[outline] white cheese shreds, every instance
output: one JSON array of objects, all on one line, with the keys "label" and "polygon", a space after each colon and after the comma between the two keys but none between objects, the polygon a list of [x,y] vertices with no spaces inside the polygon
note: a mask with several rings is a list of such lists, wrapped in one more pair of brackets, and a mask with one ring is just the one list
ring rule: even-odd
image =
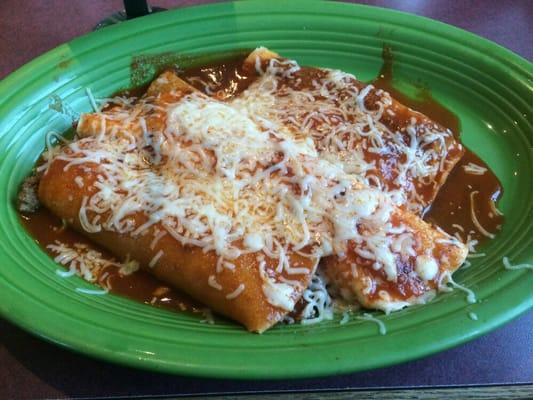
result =
[{"label": "white cheese shreds", "polygon": [[76,270],[69,270],[67,271],[58,269],[57,271],[56,269],[56,274],[63,278],[71,277],[72,276],[76,275]]},{"label": "white cheese shreds", "polygon": [[249,234],[245,236],[244,240],[244,244],[249,250],[254,251],[258,251],[262,249],[264,245],[264,243],[263,239],[261,235],[257,233],[252,233],[254,234]]},{"label": "white cheese shreds", "polygon": [[473,312],[469,312],[468,315],[468,316],[471,320],[476,321],[478,320],[478,318],[477,314]]},{"label": "white cheese shreds", "polygon": [[240,284],[234,291],[226,295],[226,299],[231,300],[236,298],[245,290],[245,286],[244,284]]},{"label": "white cheese shreds", "polygon": [[98,112],[99,110],[95,99],[90,88],[87,87],[85,90],[90,103],[92,108],[94,112]]},{"label": "white cheese shreds", "polygon": [[[394,114],[389,107],[393,102],[386,92],[378,91],[370,84],[361,89],[354,76],[337,70],[315,69],[311,85],[297,83],[297,79],[289,80],[300,68],[295,61],[271,59],[268,64],[262,67],[260,57],[256,57],[255,67],[260,77],[238,97],[231,101],[232,105],[256,120],[268,119],[274,126],[288,126],[299,134],[313,138],[318,151],[323,158],[343,166],[345,172],[357,174],[363,183],[391,191],[399,189],[408,195],[407,201],[410,209],[419,212],[426,201],[416,193],[413,186],[415,182],[430,186],[434,189],[438,188],[438,174],[449,167],[447,157],[450,145],[454,143],[452,132],[433,124],[424,124],[413,118],[406,132],[397,132],[388,128],[382,121],[383,112],[387,108],[387,115]],[[368,109],[366,103],[371,94],[378,97],[372,109]],[[375,160],[374,155],[379,155],[379,160]],[[404,160],[397,155],[406,155]]]},{"label": "white cheese shreds", "polygon": [[287,311],[291,311],[294,307],[295,301],[294,296],[294,288],[290,285],[282,282],[278,282],[266,281],[262,286],[262,290],[270,304],[276,307],[278,307]]},{"label": "white cheese shreds", "polygon": [[469,254],[468,254],[467,258],[478,258],[485,257],[486,255],[486,253],[471,253]]},{"label": "white cheese shreds", "polygon": [[213,324],[215,324],[215,322],[213,314],[211,310],[207,308],[206,308],[202,310],[202,313],[204,317],[204,319],[200,320],[200,323],[204,323],[212,325]]},{"label": "white cheese shreds", "polygon": [[[294,307],[297,298],[295,288],[300,283],[296,282],[292,282],[288,280],[277,282],[271,277],[269,275],[266,270],[266,263],[263,256],[258,259],[259,263],[259,270],[263,283],[261,288],[263,293],[270,304],[286,311],[292,311]],[[279,262],[283,262],[287,261],[285,256],[283,253]]]},{"label": "white cheese shreds", "polygon": [[48,131],[45,136],[45,150],[42,155],[43,163],[38,167],[36,169],[37,172],[47,171],[51,162],[61,151],[61,145],[68,144],[68,141],[62,137],[60,133],[55,131]]},{"label": "white cheese shreds", "polygon": [[222,286],[216,281],[216,276],[214,275],[210,275],[208,279],[208,285],[214,288],[219,291],[222,290]]},{"label": "white cheese shreds", "polygon": [[483,175],[486,171],[487,173],[487,168],[485,168],[474,163],[470,162],[466,165],[463,165],[463,168],[466,173],[474,175]]},{"label": "white cheese shreds", "polygon": [[161,238],[165,236],[167,233],[166,231],[162,230],[154,234],[154,237],[151,243],[150,244],[150,249],[154,251],[155,247]]},{"label": "white cheese shreds", "polygon": [[321,322],[324,320],[331,320],[333,317],[333,302],[326,288],[325,278],[322,274],[318,273],[313,276],[310,286],[304,291],[302,298],[303,298],[305,306],[301,313],[301,324],[312,324]]},{"label": "white cheese shreds", "polygon": [[417,257],[415,266],[415,270],[422,279],[426,281],[433,280],[436,276],[439,270],[438,265],[434,258],[425,255],[423,256]]},{"label": "white cheese shreds", "polygon": [[464,232],[464,228],[461,225],[457,224],[452,224],[451,226],[461,231],[462,232]]},{"label": "white cheese shreds", "polygon": [[138,262],[131,260],[127,260],[121,263],[115,260],[104,257],[99,251],[95,250],[84,244],[78,243],[70,246],[58,241],[47,246],[48,250],[55,254],[54,261],[66,267],[68,271],[55,271],[58,275],[65,278],[76,274],[89,282],[94,282],[102,285],[106,285],[105,280],[101,279],[104,269],[110,267],[116,268],[121,275],[128,275],[138,270],[139,266]]},{"label": "white cheese shreds", "polygon": [[74,180],[78,187],[83,188],[84,184],[83,179],[81,176],[76,176]]},{"label": "white cheese shreds", "polygon": [[74,289],[78,292],[85,294],[92,295],[104,295],[108,293],[109,291],[106,289],[99,290],[80,288],[79,288]]},{"label": "white cheese shreds", "polygon": [[368,313],[364,313],[360,316],[356,316],[355,318],[359,320],[367,321],[372,322],[378,325],[379,333],[384,336],[387,332],[384,322]]},{"label": "white cheese shreds", "polygon": [[474,224],[480,233],[489,238],[493,239],[495,236],[494,234],[489,232],[482,226],[477,218],[475,211],[474,202],[474,196],[478,193],[480,193],[478,191],[474,191],[470,193],[470,204],[471,218]]},{"label": "white cheese shreds", "polygon": [[442,291],[452,290],[445,285],[450,285],[452,288],[460,290],[466,293],[466,299],[468,303],[472,304],[477,302],[475,294],[472,290],[464,286],[459,284],[453,280],[451,274],[448,272],[442,274],[439,283],[439,289]]},{"label": "white cheese shreds", "polygon": [[468,234],[466,241],[466,245],[469,251],[469,253],[476,253],[476,249],[475,246],[477,246],[479,242],[478,240],[472,239],[470,234]]},{"label": "white cheese shreds", "polygon": [[343,325],[349,322],[350,318],[350,315],[349,310],[344,310],[346,311],[343,311],[341,320],[339,322],[340,325]]},{"label": "white cheese shreds", "polygon": [[158,261],[164,254],[165,253],[161,250],[159,250],[156,254],[151,260],[149,264],[150,269],[151,268],[154,268]]},{"label": "white cheese shreds", "polygon": [[138,270],[139,270],[140,266],[138,261],[134,260],[130,260],[129,257],[123,262],[118,264],[119,268],[119,273],[124,276],[130,275]]},{"label": "white cheese shreds", "polygon": [[499,210],[498,210],[494,201],[490,201],[489,204],[491,208],[491,211],[496,215],[503,216],[504,214]]},{"label": "white cheese shreds", "polygon": [[509,260],[508,257],[503,257],[502,261],[505,269],[512,270],[528,269],[533,270],[533,264],[529,264],[525,263],[522,264],[512,265]]}]

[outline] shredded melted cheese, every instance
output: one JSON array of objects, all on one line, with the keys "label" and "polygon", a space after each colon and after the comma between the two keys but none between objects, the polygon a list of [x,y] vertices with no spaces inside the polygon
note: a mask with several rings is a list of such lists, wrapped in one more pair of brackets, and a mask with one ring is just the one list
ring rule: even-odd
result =
[{"label": "shredded melted cheese", "polygon": [[[449,291],[452,288],[460,290],[466,293],[466,299],[468,303],[472,304],[477,302],[476,296],[474,292],[470,289],[462,285],[461,285],[454,281],[450,273],[446,271],[441,277],[439,281],[439,289],[442,291]],[[451,285],[451,288],[448,286],[446,285]]]},{"label": "shredded melted cheese", "polygon": [[108,293],[110,291],[106,289],[102,289],[100,290],[96,289],[76,288],[75,290],[78,292],[85,294],[92,295],[104,295]]},{"label": "shredded melted cheese", "polygon": [[305,304],[305,306],[301,312],[302,324],[313,324],[321,322],[325,320],[329,320],[333,319],[333,309],[334,307],[333,302],[327,290],[325,277],[322,274],[318,273],[313,276],[310,286],[304,291],[302,298]]},{"label": "shredded melted cheese", "polygon": [[473,312],[469,312],[468,315],[468,316],[471,320],[476,321],[478,320],[478,318],[477,314]]},{"label": "shredded melted cheese", "polygon": [[478,165],[474,163],[471,162],[463,166],[464,171],[469,174],[476,175],[483,175],[486,171],[487,173],[487,168]]},{"label": "shredded melted cheese", "polygon": [[[91,195],[83,198],[78,217],[82,228],[89,233],[109,231],[132,236],[152,235],[152,251],[164,235],[169,235],[184,246],[191,245],[219,256],[215,274],[209,277],[208,284],[213,290],[224,291],[226,300],[234,300],[249,289],[242,283],[232,288],[222,287],[216,276],[224,270],[235,270],[234,259],[249,253],[257,253],[263,294],[270,304],[285,311],[292,311],[302,289],[298,281],[281,277],[314,274],[315,270],[290,264],[290,255],[295,253],[315,259],[332,255],[344,258],[350,247],[360,258],[371,262],[374,270],[383,270],[388,281],[395,282],[398,277],[397,265],[401,257],[415,257],[415,231],[393,222],[397,207],[406,204],[405,193],[412,192],[413,178],[431,181],[442,167],[441,159],[445,158],[446,142],[451,133],[426,129],[421,135],[414,120],[405,132],[391,132],[379,120],[391,97],[383,96],[375,110],[366,109],[366,98],[373,89],[370,85],[360,91],[352,84],[353,76],[336,71],[327,71],[325,78],[313,82],[313,91],[299,91],[280,85],[280,80],[292,77],[300,68],[295,62],[272,60],[265,71],[256,65],[262,75],[252,100],[250,91],[229,104],[212,99],[200,93],[170,93],[171,100],[146,97],[137,102],[119,98],[112,101],[119,105],[105,112],[91,113],[92,133],[81,132],[78,139],[59,148],[49,146],[42,169],[46,172],[53,160],[65,161],[65,170],[78,166],[91,166],[86,175],[76,177],[75,182],[80,188],[92,186]],[[320,277],[315,275],[303,295],[306,304],[303,315],[304,324],[332,318],[331,300]],[[406,158],[394,167],[394,184],[390,186],[379,176],[377,162],[367,160],[365,154],[378,154],[382,160],[391,160],[402,153]],[[438,270],[432,248],[426,248],[414,271],[425,281],[434,279]],[[76,262],[72,270],[79,271],[88,280],[94,279],[94,270],[77,256],[67,257],[68,249],[57,249],[59,263]],[[154,269],[164,253],[160,249],[148,265]],[[89,121],[89,115],[82,115],[78,128]],[[274,267],[267,267],[266,258],[276,260]]]},{"label": "shredded melted cheese", "polygon": [[117,268],[121,275],[129,275],[139,269],[139,263],[134,260],[127,260],[121,263],[111,258],[105,257],[99,251],[95,250],[84,244],[76,243],[71,246],[58,241],[46,247],[55,254],[54,261],[66,267],[68,271],[60,270],[55,272],[62,277],[69,277],[74,275],[78,275],[88,282],[96,282],[101,283],[99,279],[106,268],[111,267]]},{"label": "shredded melted cheese", "polygon": [[[255,69],[261,77],[231,103],[236,108],[247,113],[255,120],[267,120],[276,126],[285,126],[303,136],[313,138],[318,151],[323,158],[341,165],[347,173],[356,174],[365,185],[372,186],[396,193],[415,213],[420,213],[427,202],[420,193],[420,186],[429,186],[434,193],[438,189],[440,173],[450,169],[447,153],[456,145],[459,150],[461,145],[455,142],[451,131],[433,124],[423,123],[413,117],[408,125],[398,131],[392,130],[383,122],[384,110],[394,113],[390,108],[392,100],[388,93],[376,90],[372,85],[361,86],[353,75],[336,70],[314,69],[311,86],[304,84],[298,72],[301,68],[294,60],[270,59],[264,70],[258,56]],[[378,96],[377,100],[368,109],[369,98]]]},{"label": "shredded melted cheese", "polygon": [[502,261],[505,269],[512,270],[528,269],[533,270],[533,265],[531,264],[526,263],[514,265],[511,264],[508,258],[509,257],[503,257]]},{"label": "shredded melted cheese", "polygon": [[364,313],[360,316],[356,316],[355,318],[363,321],[367,321],[372,322],[378,325],[378,327],[380,335],[385,335],[387,332],[384,322],[368,313]]},{"label": "shredded melted cheese", "polygon": [[475,195],[479,193],[478,191],[472,191],[470,194],[470,204],[471,218],[475,226],[478,230],[480,233],[489,238],[493,239],[495,236],[495,234],[489,232],[482,226],[477,218],[475,211],[474,199]]}]

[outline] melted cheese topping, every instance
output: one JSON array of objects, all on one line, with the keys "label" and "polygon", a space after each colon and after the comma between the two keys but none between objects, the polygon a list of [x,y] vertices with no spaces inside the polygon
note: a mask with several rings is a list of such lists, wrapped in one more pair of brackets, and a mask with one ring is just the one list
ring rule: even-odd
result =
[{"label": "melted cheese topping", "polygon": [[438,265],[434,258],[430,257],[424,255],[417,258],[416,263],[415,270],[419,276],[423,279],[427,281],[432,280],[436,277],[439,270]]},{"label": "melted cheese topping", "polygon": [[317,272],[313,277],[310,285],[304,292],[302,297],[305,303],[305,306],[300,314],[302,324],[313,324],[321,322],[324,320],[331,320],[333,317],[333,309],[334,305],[326,287],[326,280],[324,276]]},{"label": "melted cheese topping", "polygon": [[[371,174],[361,181],[362,172],[375,168],[361,157],[356,171],[326,150],[321,158],[313,141],[278,123],[280,115],[266,115],[258,110],[266,103],[244,97],[231,104],[216,101],[198,93],[180,94],[174,93],[170,102],[147,97],[136,104],[125,103],[99,115],[97,134],[79,139],[46,155],[44,169],[53,159],[66,160],[66,170],[75,165],[91,164],[97,171],[93,195],[84,198],[79,213],[79,220],[84,230],[93,233],[105,230],[133,236],[144,235],[157,223],[151,247],[166,233],[182,244],[200,247],[205,252],[215,252],[219,258],[216,273],[236,267],[230,262],[245,253],[257,253],[263,282],[262,291],[270,304],[286,311],[292,310],[297,300],[297,281],[281,281],[279,276],[314,273],[306,268],[290,265],[289,254],[293,252],[318,259],[330,255],[344,256],[350,245],[361,258],[372,261],[374,270],[383,269],[388,281],[396,281],[398,258],[414,253],[415,233],[392,222],[396,207],[405,200],[397,190],[382,192],[379,188],[371,187]],[[440,138],[418,140],[412,127],[409,142],[401,142],[399,134],[390,136],[396,152],[405,152],[410,160],[397,175],[401,187],[409,170],[411,175],[435,169],[422,161],[426,143],[440,142]],[[317,83],[320,97],[293,91],[286,94],[293,102],[296,96],[312,98],[316,107],[335,104],[336,113],[360,113],[349,100],[337,105],[332,87],[343,87],[352,76],[331,70],[327,82]],[[354,120],[345,129],[357,129],[371,150],[382,151],[384,142],[376,127],[379,123],[379,112],[366,112],[364,121]],[[300,68],[294,63],[271,62],[265,75],[272,78],[260,81],[261,93],[268,97],[275,94],[264,85],[276,85],[275,74],[288,77]],[[312,126],[333,129],[331,124],[313,125],[311,118],[327,118],[308,109],[309,103],[300,97],[307,126],[298,126],[305,133]],[[235,299],[247,289],[243,283],[236,288],[222,288],[213,274],[207,283],[215,290],[225,289],[227,300]],[[433,279],[436,261],[428,260],[416,267],[421,279]],[[356,93],[358,108],[364,108],[364,98],[369,89]],[[278,261],[274,270],[266,270],[264,256]],[[163,253],[157,252],[149,266],[156,266]],[[327,309],[327,303],[315,301],[313,307]],[[146,220],[140,227],[135,218],[142,214]],[[75,180],[79,186],[88,184],[86,178]],[[348,145],[347,152],[355,154]]]},{"label": "melted cheese topping", "polygon": [[495,234],[489,232],[482,226],[477,218],[475,210],[475,201],[474,199],[475,195],[479,193],[478,191],[474,191],[470,193],[470,208],[471,218],[474,225],[478,230],[480,233],[489,238],[493,239],[495,236]]},{"label": "melted cheese topping", "polygon": [[503,257],[502,261],[505,269],[512,270],[528,269],[533,270],[533,264],[524,263],[522,264],[512,265],[509,260],[508,257]]},{"label": "melted cheese topping", "polygon": [[469,174],[478,175],[483,175],[486,171],[487,173],[487,168],[478,165],[474,163],[471,162],[466,165],[463,166],[464,171]]},{"label": "melted cheese topping", "polygon": [[387,332],[384,322],[368,313],[364,313],[360,316],[358,316],[355,318],[364,321],[369,321],[374,323],[378,325],[378,327],[380,335],[385,335]]},{"label": "melted cheese topping", "polygon": [[55,254],[54,261],[66,267],[67,271],[61,270],[55,271],[58,275],[65,278],[70,276],[77,275],[89,282],[97,282],[106,289],[108,286],[105,280],[105,274],[104,270],[109,267],[117,268],[121,275],[129,275],[139,269],[139,262],[132,260],[127,260],[123,262],[117,262],[116,260],[104,257],[99,251],[90,248],[86,245],[79,243],[70,246],[61,242],[56,242],[47,246],[48,249]]}]

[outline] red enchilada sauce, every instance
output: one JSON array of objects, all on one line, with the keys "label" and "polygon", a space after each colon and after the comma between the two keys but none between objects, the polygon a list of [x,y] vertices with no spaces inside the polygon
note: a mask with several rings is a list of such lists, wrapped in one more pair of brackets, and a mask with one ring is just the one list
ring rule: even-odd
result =
[{"label": "red enchilada sauce", "polygon": [[[431,206],[424,211],[424,219],[440,227],[449,234],[458,234],[464,243],[469,235],[471,239],[482,242],[488,238],[479,231],[472,220],[471,209],[471,193],[476,192],[473,197],[473,206],[476,217],[480,225],[491,234],[497,233],[503,223],[503,217],[494,207],[503,193],[501,184],[496,176],[484,162],[470,150],[465,147],[465,152],[448,177]],[[460,140],[460,122],[457,116],[434,98],[428,90],[422,87],[416,99],[408,96],[395,89],[393,83],[393,55],[390,47],[384,46],[382,54],[383,65],[376,79],[371,84],[390,93],[392,97],[409,107],[424,114],[436,122],[452,131],[456,139]],[[465,172],[465,167],[471,163],[485,169],[484,174],[477,175]]]},{"label": "red enchilada sauce", "polygon": [[[116,267],[110,266],[102,270],[100,277],[107,273],[106,283],[102,286],[106,287],[112,292],[145,303],[175,311],[187,311],[200,314],[205,307],[193,300],[188,296],[169,287],[146,272],[139,270],[129,275],[121,275]],[[110,260],[114,258],[110,253],[93,243],[84,236],[71,228],[63,224],[61,220],[43,207],[33,213],[21,214],[22,223],[34,239],[53,259],[58,255],[46,247],[58,241],[70,247],[77,243],[85,245],[101,253],[104,258]]]},{"label": "red enchilada sauce", "polygon": [[[503,190],[498,179],[486,164],[465,146],[464,154],[453,169],[431,205],[424,210],[423,219],[439,227],[448,233],[457,237],[464,243],[468,241],[477,241],[477,245],[488,239],[487,233],[494,236],[503,224],[503,217],[495,207],[497,200],[501,197]],[[377,88],[386,91],[396,100],[412,109],[420,112],[436,122],[452,131],[456,140],[460,140],[460,122],[457,116],[434,98],[426,88],[420,88],[417,98],[412,98],[397,90],[393,84],[393,55],[390,47],[384,45],[382,53],[383,65],[376,79],[370,83]],[[409,263],[400,262],[397,266],[398,270],[398,282],[388,282],[382,270],[377,271],[369,267],[368,271],[382,282],[374,293],[368,296],[378,298],[379,290],[383,289],[401,299],[422,295],[425,291],[425,283],[417,277],[412,279],[411,268]],[[472,163],[482,168],[477,171],[485,171],[481,174],[467,173],[468,167]],[[473,222],[472,212],[485,231],[484,235]]]},{"label": "red enchilada sauce", "polygon": [[[463,242],[470,235],[469,239],[482,241],[486,238],[472,222],[470,193],[477,192],[474,196],[474,211],[481,226],[491,233],[496,233],[503,221],[502,216],[497,213],[492,205],[502,194],[501,186],[497,178],[481,159],[465,148],[465,154],[453,170],[431,207],[425,211],[424,219],[436,224],[450,234],[458,234]],[[149,274],[140,270],[125,276],[119,274],[117,267],[107,267],[104,271],[108,273],[107,286],[111,292],[145,303],[175,311],[201,312],[206,309],[187,296],[165,285]],[[245,56],[244,54],[199,67],[193,68],[180,72],[180,76],[186,80],[193,86],[209,95],[222,100],[230,98],[245,90],[255,79],[255,71],[245,71],[242,67]],[[414,99],[403,94],[393,87],[393,62],[391,50],[384,46],[383,57],[383,66],[379,75],[372,83],[376,87],[387,91],[396,99],[405,105],[423,113],[437,122],[453,131],[457,139],[460,131],[458,118],[449,110],[435,100],[427,90],[422,90],[420,98]],[[82,243],[112,258],[110,254],[92,243],[82,235],[63,225],[60,219],[54,216],[42,206],[36,213],[21,214],[23,224],[39,245],[53,257],[57,256],[46,247],[59,241],[67,245]],[[393,285],[389,285],[388,290],[402,298],[408,298],[422,290],[421,283],[399,280]],[[144,86],[119,92],[115,95],[140,97],[148,87]],[[487,170],[481,175],[466,174],[464,167],[471,162]],[[400,270],[400,277],[404,275]]]}]

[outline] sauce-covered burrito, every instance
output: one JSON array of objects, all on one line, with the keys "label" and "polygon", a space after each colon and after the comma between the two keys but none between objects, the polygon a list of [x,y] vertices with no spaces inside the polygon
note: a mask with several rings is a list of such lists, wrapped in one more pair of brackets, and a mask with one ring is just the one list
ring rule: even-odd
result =
[{"label": "sauce-covered burrito", "polygon": [[[412,147],[416,141],[427,148],[419,168],[398,166],[388,185],[385,172],[378,168],[381,156],[391,165],[391,156],[380,154],[380,136],[384,146],[395,140],[369,131],[382,129],[383,124],[372,123],[376,111],[365,107],[364,88],[358,88],[358,97],[351,100],[351,107],[359,106],[358,113],[368,113],[370,128],[360,128],[374,145],[362,150],[345,146],[342,154],[324,145],[326,125],[307,123],[310,131],[301,128],[310,119],[310,84],[295,65],[264,58],[265,50],[252,53],[253,66],[263,72],[267,65],[275,65],[284,80],[303,86],[300,94],[290,94],[293,102],[300,98],[308,114],[289,109],[284,117],[277,111],[285,94],[271,90],[271,108],[259,99],[266,78],[262,78],[232,101],[221,101],[194,89],[172,72],[161,73],[140,99],[113,98],[100,112],[83,114],[77,125],[77,136],[72,142],[48,150],[44,155],[38,195],[41,202],[69,225],[118,256],[135,258],[145,270],[218,312],[244,325],[249,331],[262,332],[301,308],[307,300],[304,292],[322,278],[347,301],[364,307],[389,311],[425,301],[435,293],[465,259],[468,250],[461,242],[422,220],[407,204],[424,196],[423,207],[436,195],[413,196],[416,179],[443,181],[462,149],[447,133],[429,140],[435,133],[420,134],[416,127],[406,127]],[[346,153],[361,150],[373,156],[356,160],[372,165],[363,171],[374,171],[381,184],[373,185],[362,171],[347,166]],[[442,145],[452,149],[450,158],[436,164]],[[336,76],[347,85],[354,84],[338,71]],[[416,150],[394,159],[417,157]],[[419,176],[420,169],[434,175]],[[408,145],[397,144],[397,152]],[[429,120],[417,116],[426,126]],[[280,86],[273,77],[270,84]],[[349,139],[341,135],[338,143]],[[384,132],[390,135],[392,124]]]}]

